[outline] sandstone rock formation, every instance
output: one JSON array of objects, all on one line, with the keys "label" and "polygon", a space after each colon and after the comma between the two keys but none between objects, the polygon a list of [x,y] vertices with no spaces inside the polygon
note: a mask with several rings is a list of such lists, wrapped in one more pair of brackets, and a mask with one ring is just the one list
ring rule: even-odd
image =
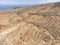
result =
[{"label": "sandstone rock formation", "polygon": [[9,10],[0,11],[0,45],[60,45],[60,11],[59,13],[60,9],[60,4],[59,6],[60,3],[58,2],[59,3],[45,4],[37,6],[33,6],[22,8],[11,9]]}]

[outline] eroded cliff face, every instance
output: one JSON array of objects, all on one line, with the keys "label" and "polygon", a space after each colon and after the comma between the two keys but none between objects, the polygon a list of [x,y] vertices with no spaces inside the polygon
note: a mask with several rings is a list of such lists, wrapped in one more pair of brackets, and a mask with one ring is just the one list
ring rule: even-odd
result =
[{"label": "eroded cliff face", "polygon": [[0,11],[0,45],[60,45],[60,14],[59,9],[60,11],[60,5],[57,4],[59,3],[56,3],[52,4],[47,4],[39,6],[28,7],[24,8],[11,9],[11,10]]}]

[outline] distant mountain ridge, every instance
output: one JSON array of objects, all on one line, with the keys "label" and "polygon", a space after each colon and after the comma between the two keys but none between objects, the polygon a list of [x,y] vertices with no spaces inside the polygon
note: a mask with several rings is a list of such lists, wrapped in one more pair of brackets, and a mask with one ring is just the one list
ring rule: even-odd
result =
[{"label": "distant mountain ridge", "polygon": [[17,8],[20,7],[18,8],[27,6],[29,5],[0,5],[0,10],[4,10],[13,8]]}]

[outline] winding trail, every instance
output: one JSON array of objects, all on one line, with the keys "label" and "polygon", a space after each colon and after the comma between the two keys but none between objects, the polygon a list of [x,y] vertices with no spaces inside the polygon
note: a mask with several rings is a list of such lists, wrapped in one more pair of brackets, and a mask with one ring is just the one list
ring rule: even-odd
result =
[{"label": "winding trail", "polygon": [[12,32],[13,31],[15,31],[20,25],[21,24],[17,24],[16,26],[9,28],[4,31],[0,33],[0,35],[5,35]]}]

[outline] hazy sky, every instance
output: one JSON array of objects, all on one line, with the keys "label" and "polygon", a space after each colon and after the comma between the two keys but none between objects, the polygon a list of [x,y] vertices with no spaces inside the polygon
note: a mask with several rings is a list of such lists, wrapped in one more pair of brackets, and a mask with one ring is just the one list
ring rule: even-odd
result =
[{"label": "hazy sky", "polygon": [[21,5],[26,4],[26,5],[37,4],[45,3],[52,2],[59,2],[60,0],[0,0],[0,4],[11,4],[9,5],[13,4],[11,5],[18,4],[20,5],[21,3]]}]

